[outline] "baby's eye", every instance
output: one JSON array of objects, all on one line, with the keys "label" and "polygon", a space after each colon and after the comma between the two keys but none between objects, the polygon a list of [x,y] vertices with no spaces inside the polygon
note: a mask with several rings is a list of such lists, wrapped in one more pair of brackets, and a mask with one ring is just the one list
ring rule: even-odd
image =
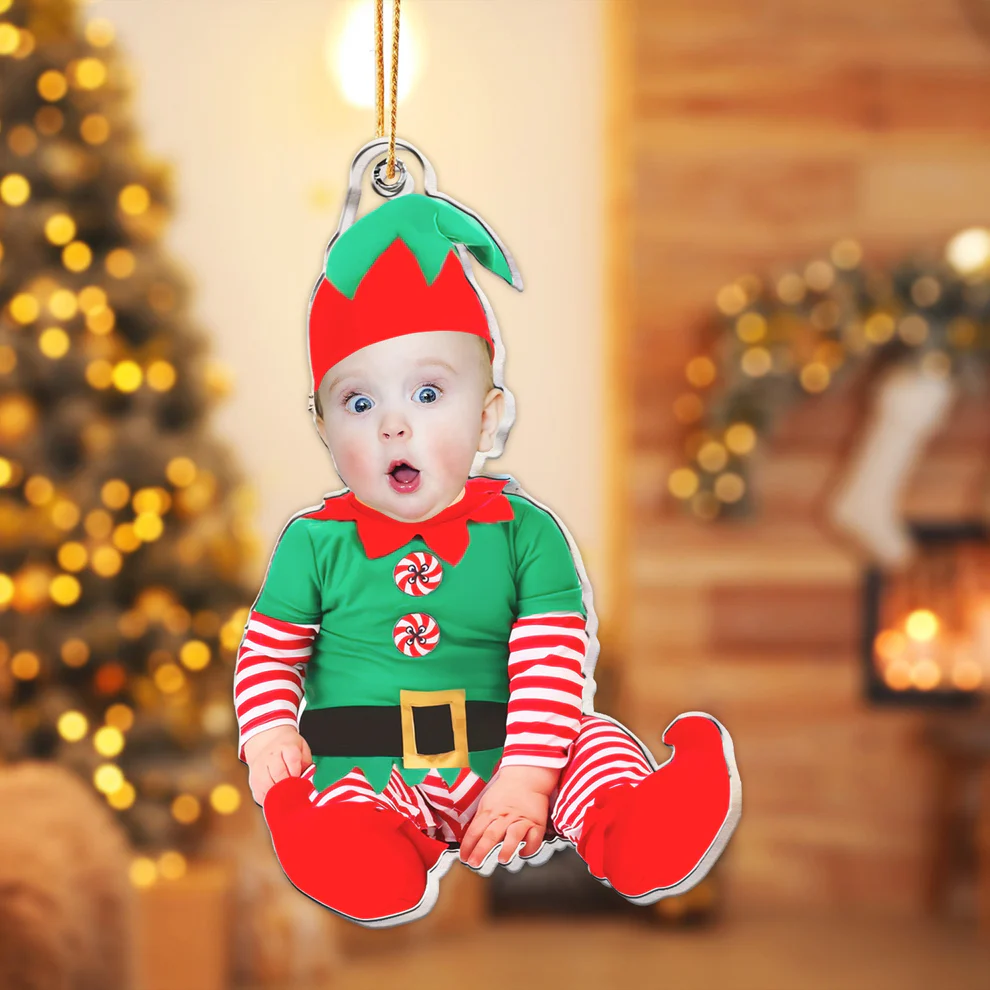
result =
[{"label": "baby's eye", "polygon": [[416,392],[417,400],[424,404],[435,402],[439,397],[439,389],[431,385],[421,386]]},{"label": "baby's eye", "polygon": [[370,398],[361,394],[353,393],[345,398],[344,404],[346,409],[351,412],[358,413],[362,413],[371,409],[374,404]]}]

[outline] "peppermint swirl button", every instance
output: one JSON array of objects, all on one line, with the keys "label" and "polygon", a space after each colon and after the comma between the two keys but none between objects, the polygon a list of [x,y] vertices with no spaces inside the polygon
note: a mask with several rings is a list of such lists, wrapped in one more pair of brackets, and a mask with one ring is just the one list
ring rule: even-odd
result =
[{"label": "peppermint swirl button", "polygon": [[412,613],[404,616],[394,625],[393,636],[396,647],[408,657],[421,657],[431,652],[436,646],[441,635],[437,621],[430,615],[423,613]]},{"label": "peppermint swirl button", "polygon": [[442,565],[436,556],[430,553],[417,551],[404,556],[396,565],[393,572],[393,578],[398,588],[406,594],[417,597],[428,595],[440,585],[443,577]]}]

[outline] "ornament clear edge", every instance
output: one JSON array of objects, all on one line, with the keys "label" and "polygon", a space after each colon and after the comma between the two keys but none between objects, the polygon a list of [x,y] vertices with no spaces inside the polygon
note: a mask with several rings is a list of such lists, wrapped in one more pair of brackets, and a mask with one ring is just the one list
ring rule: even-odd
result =
[{"label": "ornament clear edge", "polygon": [[[574,537],[554,511],[527,493],[511,475],[494,475],[510,482],[504,491],[517,494],[548,512],[561,530],[568,545],[580,580],[587,619],[588,648],[583,667],[586,682],[581,705],[585,714],[594,714],[618,725],[639,745],[654,771],[660,766],[650,748],[629,729],[607,714],[595,711],[593,702],[596,689],[594,674],[600,650],[597,634],[599,622],[593,603],[593,589]],[[638,897],[627,897],[631,902],[645,906],[663,898],[684,893],[703,879],[720,856],[741,818],[742,790],[731,737],[719,721],[706,713],[694,712],[680,714],[667,728],[686,715],[705,715],[719,727],[730,775],[730,808],[716,838],[690,875],[671,888],[655,890]],[[454,245],[466,276],[484,308],[496,352],[493,364],[493,381],[505,396],[506,410],[491,451],[477,457],[470,476],[480,475],[484,461],[500,457],[515,418],[515,398],[504,382],[505,350],[493,308],[477,280],[469,251],[461,244]],[[326,246],[322,270],[311,295],[307,320],[333,244],[356,220],[361,199],[364,176],[370,163],[388,152],[388,138],[377,138],[365,144],[356,154],[350,169],[348,187],[338,226]],[[514,258],[490,225],[473,210],[438,190],[435,170],[429,160],[410,142],[396,138],[395,146],[415,156],[422,169],[425,195],[444,200],[472,217],[483,226],[502,251],[511,270],[513,287],[522,292],[523,282]],[[459,855],[453,849],[442,855],[430,878],[429,890],[415,910],[399,917],[366,921],[350,918],[366,928],[389,927],[422,917],[433,908],[438,892],[438,882]],[[370,184],[385,200],[414,191],[415,179],[398,156],[395,165],[399,178],[390,185],[380,178],[386,160],[377,161]],[[504,867],[513,873],[527,865],[538,866],[572,843],[560,836],[545,841],[534,856],[522,858],[517,851]],[[479,868],[469,868],[487,877],[495,870],[501,842],[491,850]],[[611,886],[606,879],[595,877],[606,886]],[[345,492],[346,487],[324,497]],[[672,752],[664,764],[675,758]]]}]

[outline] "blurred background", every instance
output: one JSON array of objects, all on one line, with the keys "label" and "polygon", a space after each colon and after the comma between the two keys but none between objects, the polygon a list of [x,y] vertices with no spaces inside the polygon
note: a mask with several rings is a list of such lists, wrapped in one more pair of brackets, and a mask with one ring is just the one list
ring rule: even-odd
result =
[{"label": "blurred background", "polygon": [[352,154],[374,135],[372,1],[0,0],[0,987],[172,990],[363,988],[393,981],[487,987],[525,978],[544,985],[768,988],[990,987],[990,400],[990,2],[986,0],[770,0],[649,3],[645,0],[404,0],[397,131],[431,158],[442,191],[480,212],[514,253],[527,285],[522,295],[477,272],[500,321],[518,420],[494,473],[509,473],[566,521],[587,566],[601,623],[597,708],[623,720],[664,761],[663,729],[681,710],[708,710],[731,731],[746,795],[742,822],[711,876],[685,895],[637,909],[592,880],[574,854],[487,881],[455,866],[426,920],[374,932],[338,920],[294,890],[282,874],[236,753],[231,691],[234,655],[276,539],[290,516],[340,485],[307,411],[306,308],[341,207]]}]

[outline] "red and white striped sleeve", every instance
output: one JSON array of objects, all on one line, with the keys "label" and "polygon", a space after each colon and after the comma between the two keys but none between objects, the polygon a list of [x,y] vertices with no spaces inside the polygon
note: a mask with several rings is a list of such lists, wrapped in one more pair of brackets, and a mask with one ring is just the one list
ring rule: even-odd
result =
[{"label": "red and white striped sleeve", "polygon": [[580,724],[583,683],[582,664],[587,651],[586,618],[576,611],[536,614],[517,619],[510,634],[508,670],[510,679],[506,740],[500,766],[539,766],[558,769],[565,765]]},{"label": "red and white striped sleeve", "polygon": [[238,757],[244,763],[244,744],[254,735],[279,725],[298,726],[298,709],[302,698],[305,670],[319,624],[299,624],[277,619],[251,611],[237,657],[234,676],[234,701],[239,732]]}]

